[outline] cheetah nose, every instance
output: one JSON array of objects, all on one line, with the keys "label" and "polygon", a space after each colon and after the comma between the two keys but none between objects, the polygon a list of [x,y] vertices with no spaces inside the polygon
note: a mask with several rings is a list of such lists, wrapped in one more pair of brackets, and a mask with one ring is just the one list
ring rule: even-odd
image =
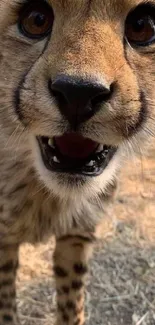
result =
[{"label": "cheetah nose", "polygon": [[50,91],[57,101],[58,107],[61,112],[67,119],[72,127],[76,129],[79,124],[86,121],[92,117],[97,111],[101,109],[101,104],[109,99],[112,93],[112,87],[108,87],[98,82],[75,77],[73,76],[61,75],[52,82],[50,80],[49,87]]}]

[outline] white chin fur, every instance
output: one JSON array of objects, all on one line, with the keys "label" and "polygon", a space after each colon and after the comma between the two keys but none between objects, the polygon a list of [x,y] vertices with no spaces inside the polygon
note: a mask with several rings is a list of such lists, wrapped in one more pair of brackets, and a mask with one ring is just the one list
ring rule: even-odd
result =
[{"label": "white chin fur", "polygon": [[122,154],[120,148],[117,152],[112,159],[109,164],[100,176],[94,177],[85,177],[85,182],[80,185],[80,182],[74,183],[74,179],[76,176],[72,176],[72,182],[69,181],[69,177],[64,174],[54,172],[50,172],[45,166],[42,159],[39,146],[37,141],[33,136],[32,141],[32,150],[34,163],[38,173],[41,180],[46,186],[54,195],[58,196],[62,199],[72,198],[81,199],[84,195],[85,199],[88,199],[94,197],[99,193],[105,191],[108,184],[113,182],[116,173],[119,168]]}]

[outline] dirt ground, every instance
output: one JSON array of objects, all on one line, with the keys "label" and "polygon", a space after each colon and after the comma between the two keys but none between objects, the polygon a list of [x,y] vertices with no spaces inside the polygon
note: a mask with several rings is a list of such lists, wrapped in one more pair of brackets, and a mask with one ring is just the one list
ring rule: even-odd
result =
[{"label": "dirt ground", "polygon": [[[87,284],[86,297],[86,302],[87,324],[92,325],[155,325],[155,213],[155,144],[146,156],[125,164],[124,169],[120,178],[120,188],[113,206],[110,208],[110,215],[102,224],[103,242],[99,243],[94,257],[91,263],[90,272]],[[52,271],[52,256],[54,244],[52,239],[45,245],[41,245],[35,248],[27,244],[21,248],[20,259],[21,265],[17,280],[18,294],[17,298],[21,323],[24,325],[54,325],[55,299],[55,292]]]}]

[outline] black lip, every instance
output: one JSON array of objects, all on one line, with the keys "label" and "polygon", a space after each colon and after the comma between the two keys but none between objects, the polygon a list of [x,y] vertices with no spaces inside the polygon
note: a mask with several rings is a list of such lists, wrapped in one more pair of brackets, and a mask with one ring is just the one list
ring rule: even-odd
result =
[{"label": "black lip", "polygon": [[[96,152],[94,153],[86,159],[79,160],[66,157],[62,156],[60,152],[56,148],[52,148],[48,146],[48,138],[44,137],[37,137],[43,161],[47,169],[53,172],[66,173],[74,175],[80,175],[94,177],[100,175],[108,165],[110,161],[113,157],[117,150],[117,147],[105,146],[103,151],[98,153]],[[60,161],[60,163],[55,163],[52,159],[55,155]],[[90,160],[94,162],[92,166],[87,166],[87,164]],[[105,149],[107,153],[105,155]]]}]

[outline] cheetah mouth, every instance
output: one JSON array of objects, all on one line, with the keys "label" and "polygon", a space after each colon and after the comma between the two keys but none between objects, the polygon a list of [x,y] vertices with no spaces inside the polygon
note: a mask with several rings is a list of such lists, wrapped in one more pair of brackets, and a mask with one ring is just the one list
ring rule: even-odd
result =
[{"label": "cheetah mouth", "polygon": [[95,176],[100,175],[107,166],[117,150],[117,148],[111,146],[103,145],[75,133],[68,134],[64,134],[63,136],[51,138],[39,136],[37,138],[40,148],[42,157],[44,164],[48,170],[57,172],[89,176]]}]

